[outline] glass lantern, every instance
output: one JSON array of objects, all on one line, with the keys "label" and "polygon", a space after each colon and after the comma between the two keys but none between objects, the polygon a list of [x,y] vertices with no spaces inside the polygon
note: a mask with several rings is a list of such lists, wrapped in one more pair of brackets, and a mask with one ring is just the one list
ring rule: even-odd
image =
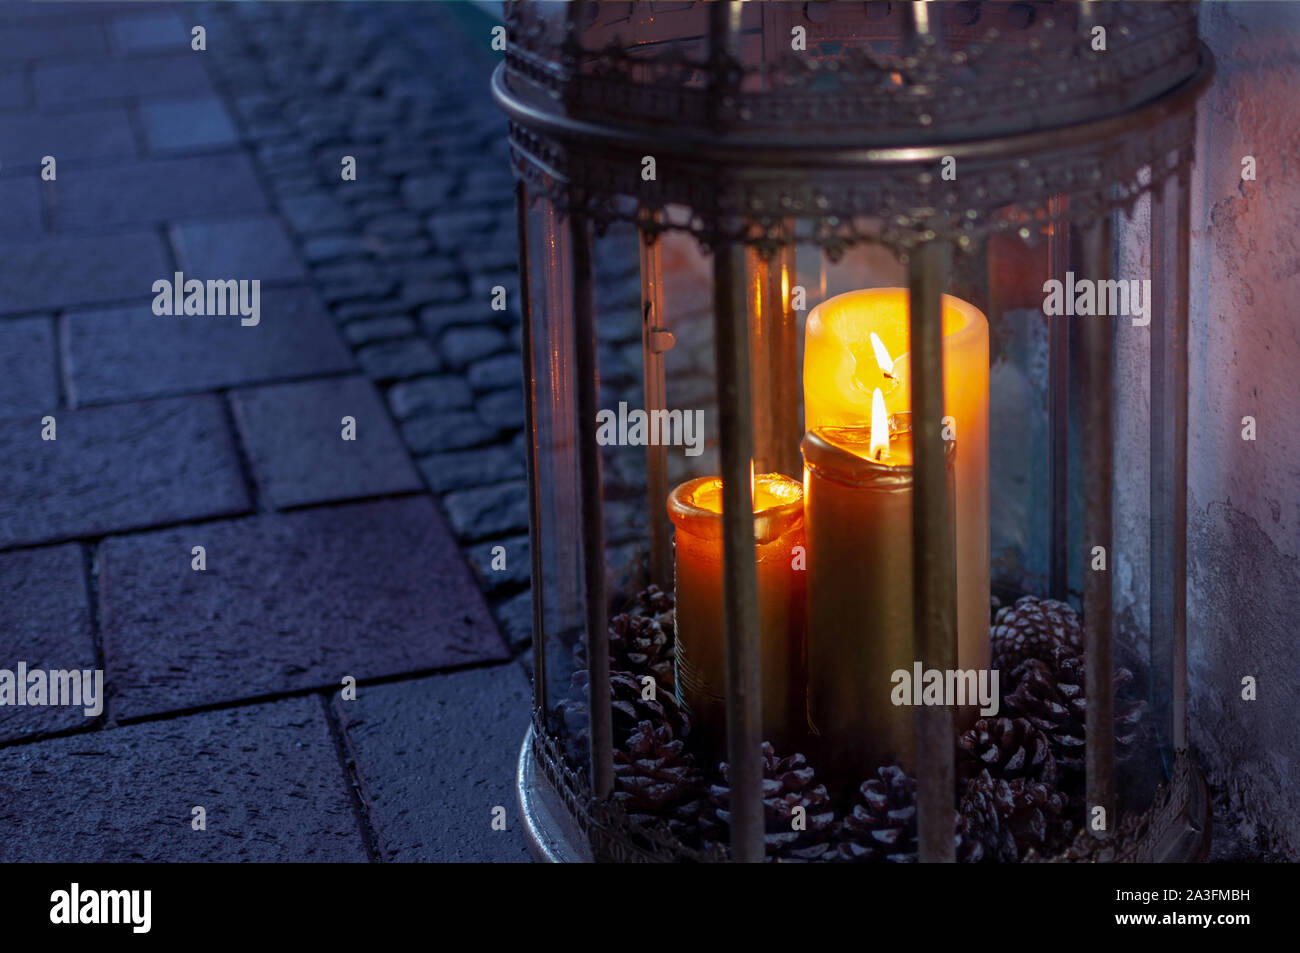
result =
[{"label": "glass lantern", "polygon": [[[1179,3],[508,3],[506,53],[492,85],[508,117],[517,194],[529,449],[535,714],[520,755],[519,794],[535,853],[548,860],[1155,860],[1203,858],[1209,846],[1209,797],[1187,744],[1186,579],[1188,176],[1195,137],[1195,104],[1214,66],[1197,38],[1195,5]],[[1001,850],[979,825],[980,795],[1027,809],[1048,826]],[[909,829],[873,839],[874,810],[886,802],[910,816]]]}]

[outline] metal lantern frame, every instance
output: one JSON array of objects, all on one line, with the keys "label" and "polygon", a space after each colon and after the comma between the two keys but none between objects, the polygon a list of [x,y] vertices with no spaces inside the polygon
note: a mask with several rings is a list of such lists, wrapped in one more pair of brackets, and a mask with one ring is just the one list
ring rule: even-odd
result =
[{"label": "metal lantern frame", "polygon": [[[535,851],[546,859],[721,859],[689,850],[661,829],[639,829],[614,804],[601,458],[592,426],[577,426],[575,454],[590,719],[590,776],[567,764],[546,721],[546,566],[540,545],[539,472],[552,464],[537,436],[539,391],[533,288],[544,262],[530,245],[528,207],[540,197],[552,205],[565,238],[573,364],[566,372],[579,422],[595,420],[599,404],[592,230],[629,222],[640,232],[645,406],[664,406],[658,238],[669,228],[692,233],[711,254],[723,507],[727,743],[732,783],[731,858],[763,860],[757,589],[749,474],[752,459],[799,443],[798,414],[776,410],[757,426],[745,296],[746,254],[779,261],[799,241],[833,254],[866,240],[890,248],[907,267],[914,371],[911,386],[916,455],[913,530],[916,655],[929,668],[952,669],[956,662],[954,557],[942,542],[951,515],[944,474],[941,307],[949,260],[993,233],[1046,242],[1050,273],[1111,277],[1113,218],[1150,196],[1152,293],[1150,367],[1150,632],[1171,662],[1155,675],[1175,754],[1164,784],[1140,822],[1103,836],[1081,836],[1061,859],[1161,860],[1203,857],[1208,847],[1208,795],[1187,742],[1186,548],[1189,170],[1195,135],[1195,104],[1214,68],[1190,3],[1039,3],[1038,22],[1022,36],[989,30],[971,10],[988,4],[722,3],[702,4],[508,3],[506,57],[493,78],[494,95],[509,117],[519,216],[533,564],[535,713],[519,762],[520,797]],[[1113,486],[1110,323],[1092,319],[1071,339],[1060,320],[1050,326],[1051,595],[1065,594],[1069,563],[1069,498],[1083,497],[1083,539],[1112,551]],[[1086,798],[1115,818],[1111,573],[1088,572],[1083,593],[1087,706]],[[953,719],[951,708],[916,708],[921,860],[952,861]],[[666,519],[650,519],[651,576],[665,580],[670,556]],[[647,447],[645,475],[653,507],[668,495],[662,447]],[[1069,492],[1070,414],[1081,424],[1076,451],[1087,461],[1081,494]],[[794,368],[794,327],[788,307],[776,307],[772,330]],[[790,51],[791,30],[798,25],[836,54],[820,57]],[[1106,55],[1090,56],[1088,41],[1097,25],[1110,33]],[[946,156],[961,168],[958,182],[942,181],[936,170]],[[635,174],[648,153],[659,166],[652,182]],[[1073,361],[1081,389],[1071,398],[1066,370]]]}]

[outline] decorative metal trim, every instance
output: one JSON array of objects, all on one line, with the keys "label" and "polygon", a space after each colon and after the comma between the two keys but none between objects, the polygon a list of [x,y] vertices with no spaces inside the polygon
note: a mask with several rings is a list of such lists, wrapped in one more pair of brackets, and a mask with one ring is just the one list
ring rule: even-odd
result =
[{"label": "decorative metal trim", "polygon": [[[873,143],[922,143],[955,133],[961,137],[999,136],[1094,120],[1136,107],[1185,80],[1198,67],[1195,5],[1109,2],[1083,11],[1077,4],[1043,3],[1022,22],[991,5],[932,5],[923,32],[909,18],[908,4],[829,4],[814,16],[804,3],[770,2],[740,9],[738,29],[720,37],[711,27],[712,4],[589,4],[566,18],[535,3],[508,3],[505,67],[518,93],[569,117],[623,125],[658,137],[669,126],[676,137],[690,140],[694,131],[767,146],[796,129],[800,138],[819,147],[870,138]],[[1099,25],[1107,30],[1105,53],[1092,50],[1092,30]],[[793,51],[788,40],[794,27],[803,28],[807,50]],[[744,44],[759,34],[780,43]]]},{"label": "decorative metal trim", "polygon": [[[544,713],[535,708],[525,747],[531,745],[540,778],[550,785],[560,804],[586,838],[595,860],[626,863],[677,862],[721,862],[729,859],[722,848],[697,851],[680,842],[663,824],[648,827],[631,820],[617,801],[593,799],[588,778],[568,764],[554,735],[546,729]],[[526,806],[535,794],[521,787],[519,794],[521,805]],[[520,783],[526,778],[521,771]]]},{"label": "decorative metal trim", "polygon": [[[890,248],[904,260],[917,246],[936,239],[968,251],[988,234],[1011,232],[1034,244],[1059,222],[1085,226],[1120,209],[1129,214],[1136,200],[1191,164],[1195,134],[1194,102],[1213,71],[1213,57],[1202,47],[1198,72],[1181,86],[1134,112],[1063,130],[913,149],[874,149],[803,155],[803,164],[791,167],[760,163],[744,157],[679,157],[657,153],[657,176],[649,182],[640,176],[642,150],[650,144],[611,139],[581,147],[582,138],[609,132],[599,127],[547,127],[542,116],[523,107],[505,85],[504,64],[494,77],[494,94],[509,114],[512,166],[532,194],[544,194],[565,213],[575,201],[599,229],[615,223],[640,224],[644,229],[689,231],[710,249],[738,241],[770,254],[789,238],[783,225],[793,217],[803,229],[794,240],[820,246],[833,258],[852,245],[873,241]],[[960,188],[939,178],[936,161],[949,153],[960,163]],[[1068,216],[1057,213],[1052,198],[1068,194]],[[774,156],[769,159],[795,161],[795,156]],[[657,215],[647,224],[646,210]]]},{"label": "decorative metal trim", "polygon": [[[586,847],[595,860],[618,862],[724,862],[729,859],[721,847],[699,852],[681,843],[664,826],[648,829],[631,821],[616,804],[592,801],[586,776],[567,765],[554,736],[546,730],[540,710],[536,710],[521,750],[521,758],[532,757],[536,772],[518,771],[518,795],[535,855],[547,860],[586,855]],[[1206,782],[1193,756],[1186,750],[1177,752],[1170,782],[1160,785],[1147,811],[1122,821],[1116,834],[1101,839],[1083,830],[1069,848],[1053,857],[1043,857],[1031,851],[1022,862],[1200,862],[1208,856],[1211,830],[1211,806]],[[542,802],[563,809],[587,844],[564,843],[571,834],[546,827],[545,813],[529,806]],[[565,845],[562,851],[545,845],[559,841]]]}]

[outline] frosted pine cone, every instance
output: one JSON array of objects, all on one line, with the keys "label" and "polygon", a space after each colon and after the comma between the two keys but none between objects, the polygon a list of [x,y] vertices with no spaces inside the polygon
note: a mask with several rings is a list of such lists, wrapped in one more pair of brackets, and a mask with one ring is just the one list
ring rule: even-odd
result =
[{"label": "frosted pine cone", "polygon": [[859,788],[861,799],[843,820],[837,846],[838,860],[878,862],[916,862],[918,854],[917,831],[917,783],[897,765],[878,768],[877,778],[863,782]]},{"label": "frosted pine cone", "polygon": [[[1058,766],[1069,771],[1082,771],[1085,757],[1087,700],[1085,663],[1083,658],[1058,650],[1050,663],[1036,659],[1028,659],[1017,668],[1014,677],[1016,688],[1005,700],[1011,713],[1021,716],[1047,736]],[[1126,668],[1116,668],[1113,674],[1115,750],[1118,761],[1131,756],[1141,732],[1146,702],[1129,698],[1129,687],[1133,680],[1133,674]]]},{"label": "frosted pine cone", "polygon": [[1057,771],[1048,736],[1024,718],[997,717],[981,719],[958,736],[957,771],[959,780],[968,781],[987,768],[994,777],[1009,779],[1027,777],[1055,786]]},{"label": "frosted pine cone", "polygon": [[668,632],[672,631],[675,606],[674,594],[662,591],[656,584],[651,584],[635,596],[625,609],[626,614],[637,616],[643,616],[655,619]]},{"label": "frosted pine cone", "polygon": [[1063,602],[1024,595],[1014,605],[1001,608],[997,613],[990,635],[993,668],[1002,672],[1004,681],[1010,675],[1014,683],[1013,671],[1026,659],[1036,658],[1046,662],[1052,662],[1055,649],[1063,649],[1076,656],[1083,651],[1083,631],[1078,615],[1072,607]]},{"label": "frosted pine cone", "polygon": [[975,863],[1012,863],[1018,860],[1019,854],[1014,837],[1008,825],[1004,824],[998,809],[997,791],[989,772],[983,771],[965,785],[958,807],[958,830],[959,838],[957,856],[958,862]]},{"label": "frosted pine cone", "polygon": [[[689,735],[691,722],[670,691],[656,690],[653,699],[648,699],[640,677],[625,671],[613,671],[610,676],[610,702],[612,711],[613,747],[617,750],[626,750],[631,736],[641,722],[648,722],[655,727],[665,724],[671,728],[674,738],[683,739]],[[588,672],[581,668],[572,675],[570,695],[555,707],[564,729],[565,752],[575,766],[585,766],[588,761],[588,737],[590,721],[588,707]]]},{"label": "frosted pine cone", "polygon": [[614,617],[609,625],[610,648],[610,663],[612,668],[655,677],[661,689],[671,692],[674,687],[673,663],[670,630],[666,630],[653,616],[624,613]]},{"label": "frosted pine cone", "polygon": [[[835,816],[825,786],[816,780],[815,773],[801,753],[782,758],[777,756],[771,744],[764,741],[762,795],[765,823],[765,844],[767,857],[790,861],[822,860],[832,849],[832,839],[835,833]],[[724,783],[710,787],[709,803],[700,819],[706,840],[725,844],[729,839],[731,789],[728,764],[720,765]],[[796,822],[797,808],[804,809]]]},{"label": "frosted pine cone", "polygon": [[[968,782],[962,797],[959,811],[967,826],[967,834],[981,844],[985,861],[1012,862],[1022,859],[1031,849],[1041,853],[1051,853],[1065,846],[1073,832],[1073,824],[1068,815],[1068,802],[1065,795],[1046,784],[1021,777],[1010,781],[993,777],[985,770]],[[996,823],[990,812],[990,806],[996,815]]]},{"label": "frosted pine cone", "polygon": [[663,821],[674,836],[689,843],[698,843],[700,811],[705,799],[704,779],[691,754],[685,752],[682,740],[675,737],[672,728],[666,723],[656,725],[643,720],[630,735],[625,749],[616,750],[614,756],[615,791],[613,797],[625,810],[631,820],[647,826]]}]

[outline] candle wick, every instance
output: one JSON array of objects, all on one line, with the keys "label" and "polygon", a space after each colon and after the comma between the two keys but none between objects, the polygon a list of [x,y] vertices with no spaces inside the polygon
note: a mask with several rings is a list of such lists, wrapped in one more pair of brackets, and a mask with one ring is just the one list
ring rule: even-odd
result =
[{"label": "candle wick", "polygon": [[883,459],[884,453],[883,447],[882,449],[877,449],[875,456],[875,460],[879,461]]}]

